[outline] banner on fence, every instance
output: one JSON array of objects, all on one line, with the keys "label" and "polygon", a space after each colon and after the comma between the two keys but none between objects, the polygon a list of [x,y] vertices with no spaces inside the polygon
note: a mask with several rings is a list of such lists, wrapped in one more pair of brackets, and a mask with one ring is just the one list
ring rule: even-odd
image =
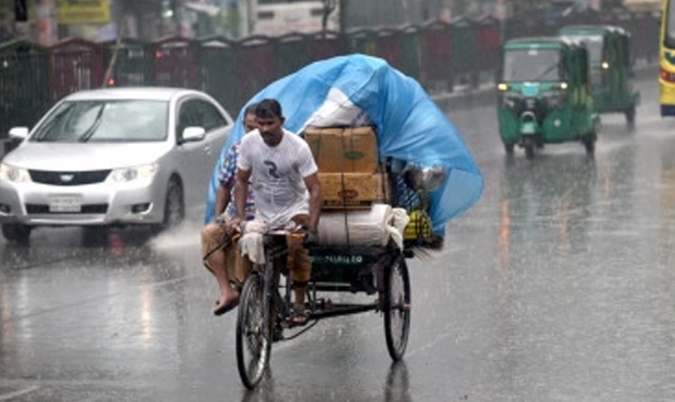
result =
[{"label": "banner on fence", "polygon": [[58,18],[58,23],[63,24],[104,24],[110,22],[110,4],[109,0],[62,0],[58,2],[57,10]]}]

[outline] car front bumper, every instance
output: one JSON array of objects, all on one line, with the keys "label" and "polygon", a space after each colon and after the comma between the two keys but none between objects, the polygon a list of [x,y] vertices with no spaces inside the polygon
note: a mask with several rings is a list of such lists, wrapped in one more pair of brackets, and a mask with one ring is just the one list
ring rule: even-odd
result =
[{"label": "car front bumper", "polygon": [[154,181],[147,180],[113,185],[105,182],[93,184],[68,186],[50,185],[32,182],[28,183],[14,183],[0,180],[0,224],[13,223],[35,226],[77,226],[100,225],[153,224],[163,221],[163,191]]}]

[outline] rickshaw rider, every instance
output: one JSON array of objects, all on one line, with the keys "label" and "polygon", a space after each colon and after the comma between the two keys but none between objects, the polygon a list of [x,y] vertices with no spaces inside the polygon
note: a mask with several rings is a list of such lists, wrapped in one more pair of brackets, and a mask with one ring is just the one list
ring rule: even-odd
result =
[{"label": "rickshaw rider", "polygon": [[[240,141],[230,147],[221,167],[218,177],[218,185],[214,210],[215,219],[207,224],[201,231],[202,254],[204,266],[213,273],[220,289],[220,296],[216,303],[214,314],[221,315],[236,305],[236,300],[250,269],[250,262],[239,253],[237,241],[226,242],[231,233],[230,221],[235,217],[236,213],[233,199],[236,169],[236,163],[239,153]],[[243,127],[246,135],[256,128],[255,113],[256,103],[247,106],[244,112]],[[253,219],[254,202],[253,193],[249,192],[247,203],[247,219]]]},{"label": "rickshaw rider", "polygon": [[[235,194],[236,216],[232,222],[233,228],[239,229],[246,216],[245,212],[246,200],[250,181],[256,195],[256,219],[265,221],[269,228],[288,228],[290,224],[299,227],[305,234],[306,241],[315,242],[317,237],[317,229],[321,211],[321,190],[318,178],[318,169],[308,144],[300,137],[282,127],[285,121],[280,103],[274,99],[264,99],[256,107],[255,113],[258,129],[243,138],[237,163]],[[303,237],[287,235],[288,255],[287,267],[294,286],[294,311],[293,320],[295,324],[306,324],[308,317],[305,307],[306,289],[311,273],[311,263],[307,249],[303,246]]]}]

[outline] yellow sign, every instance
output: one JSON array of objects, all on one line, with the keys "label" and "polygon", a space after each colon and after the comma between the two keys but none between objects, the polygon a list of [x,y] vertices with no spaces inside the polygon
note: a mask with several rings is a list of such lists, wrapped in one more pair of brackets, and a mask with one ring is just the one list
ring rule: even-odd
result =
[{"label": "yellow sign", "polygon": [[58,0],[57,5],[58,24],[104,24],[110,22],[110,7],[109,0]]}]

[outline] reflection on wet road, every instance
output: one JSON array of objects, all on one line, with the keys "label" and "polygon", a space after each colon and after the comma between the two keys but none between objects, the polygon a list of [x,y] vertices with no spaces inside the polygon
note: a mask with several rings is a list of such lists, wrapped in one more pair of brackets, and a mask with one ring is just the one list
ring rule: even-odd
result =
[{"label": "reflection on wet road", "polygon": [[639,109],[636,129],[629,132],[621,116],[604,116],[595,158],[587,158],[582,144],[549,145],[531,162],[518,151],[513,159],[506,158],[498,135],[493,105],[450,113],[486,177],[485,193],[475,208],[449,225],[445,249],[428,260],[410,261],[413,305],[411,336],[403,363],[392,364],[386,350],[382,318],[374,313],[325,320],[296,340],[280,343],[273,348],[270,377],[254,392],[245,391],[239,380],[234,355],[235,313],[215,318],[210,312],[217,293],[215,284],[200,262],[197,225],[151,240],[142,233],[115,231],[94,240],[78,229],[36,229],[30,246],[20,247],[0,242],[0,400],[25,401],[314,401],[318,400],[408,402],[440,401],[675,401],[675,188],[675,134],[672,121],[657,116],[655,82],[640,82],[643,104]]}]

